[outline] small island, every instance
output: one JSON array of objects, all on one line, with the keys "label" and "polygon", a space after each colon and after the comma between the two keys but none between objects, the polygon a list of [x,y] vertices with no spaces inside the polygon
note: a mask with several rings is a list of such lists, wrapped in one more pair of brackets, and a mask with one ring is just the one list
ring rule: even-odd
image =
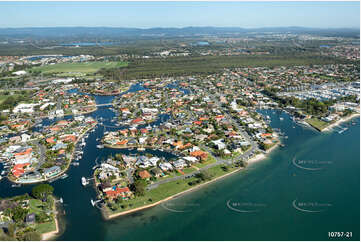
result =
[{"label": "small island", "polygon": [[26,241],[47,240],[52,238],[59,233],[59,226],[57,218],[58,210],[56,205],[58,201],[53,195],[54,188],[47,184],[41,184],[34,187],[30,195],[26,194],[9,198],[0,198],[0,240],[19,240]]},{"label": "small island", "polygon": [[80,88],[83,92],[101,96],[109,96],[118,95],[123,92],[127,90],[128,90],[131,85],[130,83],[126,82],[119,82],[106,81],[102,82],[98,82],[84,83],[80,84]]}]

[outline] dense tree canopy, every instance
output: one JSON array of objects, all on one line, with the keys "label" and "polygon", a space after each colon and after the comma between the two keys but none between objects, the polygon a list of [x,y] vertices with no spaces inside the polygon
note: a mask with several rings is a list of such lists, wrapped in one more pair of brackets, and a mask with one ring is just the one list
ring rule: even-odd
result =
[{"label": "dense tree canopy", "polygon": [[40,199],[44,199],[48,197],[47,196],[52,194],[54,190],[54,189],[51,185],[47,184],[42,184],[35,186],[32,190],[32,195],[36,198]]}]

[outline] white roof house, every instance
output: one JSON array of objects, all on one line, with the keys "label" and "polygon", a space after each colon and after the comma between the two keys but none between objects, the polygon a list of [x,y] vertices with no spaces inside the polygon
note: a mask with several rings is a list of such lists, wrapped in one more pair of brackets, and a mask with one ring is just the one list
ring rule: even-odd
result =
[{"label": "white roof house", "polygon": [[21,135],[21,141],[24,142],[28,142],[26,141],[30,140],[31,136],[27,134],[26,135],[25,133]]},{"label": "white roof house", "polygon": [[13,110],[14,113],[33,113],[34,111],[34,107],[40,104],[18,104]]},{"label": "white roof house", "polygon": [[27,74],[27,72],[23,70],[18,71],[12,73],[18,76]]}]

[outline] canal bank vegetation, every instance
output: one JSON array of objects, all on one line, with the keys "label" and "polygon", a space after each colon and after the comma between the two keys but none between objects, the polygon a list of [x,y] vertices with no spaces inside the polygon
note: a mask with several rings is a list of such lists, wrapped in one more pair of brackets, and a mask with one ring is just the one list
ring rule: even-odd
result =
[{"label": "canal bank vegetation", "polygon": [[31,194],[26,194],[9,198],[0,199],[0,239],[9,240],[20,240],[33,241],[42,240],[42,235],[46,233],[57,231],[56,213],[57,214],[55,203],[56,203],[56,198],[52,195],[54,188],[46,183],[33,187]]}]

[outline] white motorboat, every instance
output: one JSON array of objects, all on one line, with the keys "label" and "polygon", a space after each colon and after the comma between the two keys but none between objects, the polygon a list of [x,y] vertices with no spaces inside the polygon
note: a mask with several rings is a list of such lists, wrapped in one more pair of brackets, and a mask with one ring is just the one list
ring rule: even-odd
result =
[{"label": "white motorboat", "polygon": [[85,177],[82,177],[81,180],[82,185],[85,186],[89,184],[89,183]]}]

